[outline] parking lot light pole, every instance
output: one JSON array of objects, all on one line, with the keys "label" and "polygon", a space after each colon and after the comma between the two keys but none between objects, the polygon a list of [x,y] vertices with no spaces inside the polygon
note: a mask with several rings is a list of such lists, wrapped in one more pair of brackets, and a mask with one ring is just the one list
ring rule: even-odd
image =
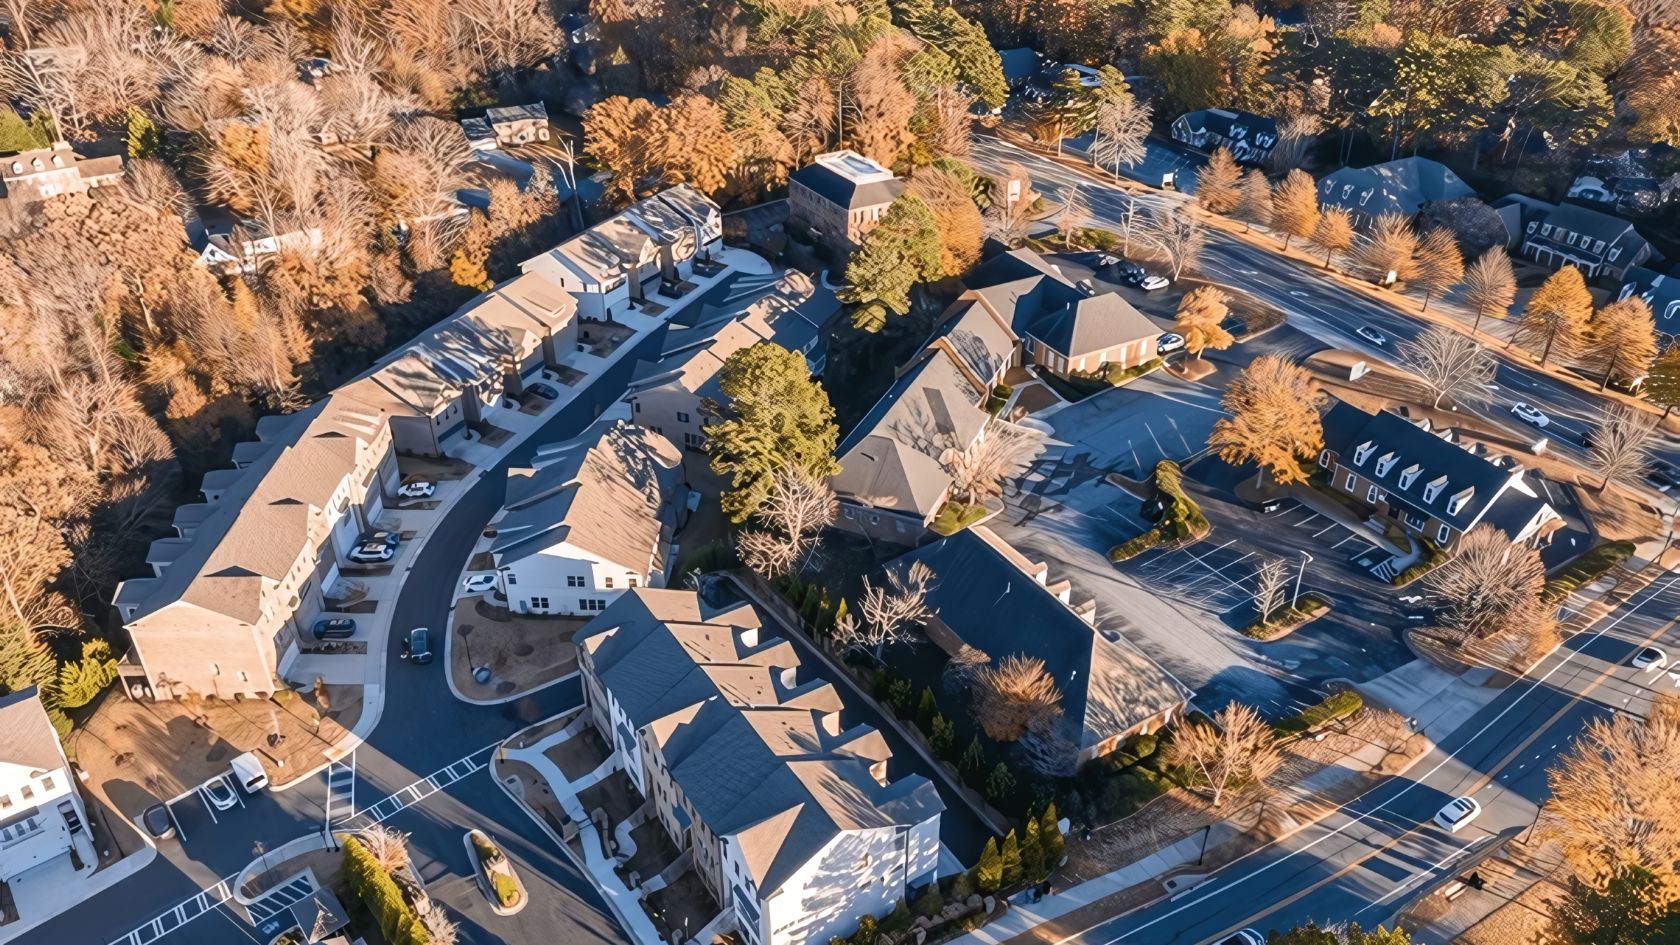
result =
[{"label": "parking lot light pole", "polygon": [[1291,601],[1291,608],[1292,610],[1297,606],[1300,592],[1300,588],[1306,565],[1313,561],[1313,557],[1307,552],[1303,550],[1299,553],[1302,555],[1302,561],[1298,572],[1293,595]]}]

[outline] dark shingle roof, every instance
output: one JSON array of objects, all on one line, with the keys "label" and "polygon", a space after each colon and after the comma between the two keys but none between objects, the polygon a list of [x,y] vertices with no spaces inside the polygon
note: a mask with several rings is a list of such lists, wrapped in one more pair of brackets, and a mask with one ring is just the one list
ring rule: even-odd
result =
[{"label": "dark shingle roof", "polygon": [[1680,335],[1680,276],[1666,275],[1644,267],[1633,267],[1627,271],[1620,297],[1636,294],[1642,297],[1650,304],[1658,331],[1672,335]]},{"label": "dark shingle roof", "polygon": [[1118,633],[1097,630],[1014,564],[972,528],[912,551],[887,566],[906,569],[914,561],[924,561],[938,577],[926,600],[941,623],[968,645],[998,660],[1016,653],[1038,658],[1061,689],[1064,718],[1079,728],[1069,733],[1083,748],[1130,728],[1186,700],[1188,691],[1171,675]]},{"label": "dark shingle roof", "polygon": [[904,191],[905,181],[896,179],[858,183],[820,163],[813,163],[794,172],[789,179],[806,187],[830,202],[848,209],[889,204]]},{"label": "dark shingle roof", "polygon": [[1089,297],[1072,285],[1043,258],[1030,250],[1018,250],[993,257],[980,265],[963,281],[1006,319],[1017,336],[1030,335],[1071,359],[1145,337],[1157,337],[1161,330],[1115,292]]},{"label": "dark shingle roof", "polygon": [[1415,215],[1424,204],[1474,195],[1474,191],[1444,164],[1424,158],[1410,157],[1362,168],[1343,168],[1324,177],[1319,184],[1320,202],[1340,206],[1353,212],[1374,216],[1385,213],[1396,213],[1408,216]]}]

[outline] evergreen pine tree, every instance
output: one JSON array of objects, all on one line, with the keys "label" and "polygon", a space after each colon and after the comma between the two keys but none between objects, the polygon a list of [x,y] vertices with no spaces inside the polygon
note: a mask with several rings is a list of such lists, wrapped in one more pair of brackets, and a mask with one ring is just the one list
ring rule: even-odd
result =
[{"label": "evergreen pine tree", "polygon": [[161,134],[155,123],[140,109],[130,106],[126,112],[127,151],[130,159],[141,159],[156,156],[161,143]]},{"label": "evergreen pine tree", "polygon": [[1041,838],[1041,830],[1038,820],[1029,816],[1023,828],[1022,838],[1020,842],[1020,861],[1023,877],[1028,881],[1037,883],[1042,880],[1047,872]]},{"label": "evergreen pine tree", "polygon": [[1006,887],[1012,886],[1021,882],[1023,877],[1023,866],[1021,853],[1015,831],[1010,829],[1003,842],[1000,853],[1002,885]]},{"label": "evergreen pine tree", "polygon": [[995,804],[1000,802],[1012,793],[1016,785],[1016,780],[1005,764],[999,762],[987,777],[985,785],[985,791],[987,798]]},{"label": "evergreen pine tree", "polygon": [[977,733],[964,751],[959,764],[959,771],[965,782],[978,786],[984,774],[985,755]]},{"label": "evergreen pine tree", "polygon": [[1059,826],[1059,817],[1055,803],[1051,802],[1046,807],[1040,818],[1040,838],[1047,870],[1053,870],[1060,864],[1065,854],[1065,842]]},{"label": "evergreen pine tree", "polygon": [[916,720],[918,728],[925,733],[931,734],[934,716],[939,715],[934,695],[930,687],[924,687],[918,706]]},{"label": "evergreen pine tree", "polygon": [[981,893],[988,895],[996,892],[1002,883],[1002,872],[1003,866],[995,838],[988,838],[973,872],[974,887]]}]

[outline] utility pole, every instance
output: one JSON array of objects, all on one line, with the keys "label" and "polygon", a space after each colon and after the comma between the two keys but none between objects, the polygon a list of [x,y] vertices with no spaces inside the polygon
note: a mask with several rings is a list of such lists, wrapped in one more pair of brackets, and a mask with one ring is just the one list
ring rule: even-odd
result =
[{"label": "utility pole", "polygon": [[1290,605],[1292,610],[1297,606],[1300,593],[1300,589],[1305,566],[1313,561],[1312,556],[1304,550],[1300,552],[1302,557],[1302,561],[1298,571],[1295,586]]}]

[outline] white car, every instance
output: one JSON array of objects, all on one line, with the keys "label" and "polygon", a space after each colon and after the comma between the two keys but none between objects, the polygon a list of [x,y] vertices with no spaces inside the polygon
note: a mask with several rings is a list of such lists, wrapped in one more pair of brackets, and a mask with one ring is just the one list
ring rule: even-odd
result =
[{"label": "white car", "polygon": [[1265,939],[1260,933],[1253,929],[1241,929],[1230,936],[1220,941],[1217,945],[1265,945]]},{"label": "white car", "polygon": [[368,542],[353,549],[348,555],[349,561],[365,564],[380,563],[390,561],[395,555],[397,549],[383,542]]},{"label": "white car", "polygon": [[499,582],[496,574],[475,574],[466,578],[464,585],[466,591],[472,593],[481,593],[495,588]]},{"label": "white car", "polygon": [[1155,291],[1166,288],[1170,283],[1168,279],[1162,276],[1152,274],[1144,277],[1138,285],[1139,288],[1145,291]]},{"label": "white car", "polygon": [[203,793],[216,810],[223,811],[232,809],[238,802],[234,787],[225,774],[206,782],[202,787]]},{"label": "white car", "polygon": [[1170,332],[1162,334],[1157,340],[1157,354],[1164,354],[1181,349],[1185,346],[1185,340],[1182,335]]},{"label": "white car", "polygon": [[255,794],[268,787],[269,779],[260,761],[255,754],[248,752],[233,758],[230,763],[230,773],[238,785],[248,794]]},{"label": "white car", "polygon": [[1472,797],[1458,797],[1447,803],[1435,817],[1435,822],[1450,833],[1456,833],[1477,818],[1482,810],[1481,805]]},{"label": "white car", "polygon": [[1385,335],[1370,326],[1361,326],[1356,330],[1356,334],[1373,344],[1381,346],[1385,345],[1389,342]]},{"label": "white car", "polygon": [[1666,654],[1659,648],[1652,646],[1647,646],[1640,650],[1633,659],[1631,664],[1635,669],[1650,670],[1658,670],[1667,664]]},{"label": "white car", "polygon": [[424,480],[416,480],[400,486],[397,492],[401,498],[428,498],[435,494],[436,487],[434,483]]},{"label": "white car", "polygon": [[1545,428],[1549,426],[1550,421],[1548,416],[1541,410],[1525,402],[1520,401],[1513,404],[1510,410],[1512,415],[1525,422],[1539,428]]},{"label": "white car", "polygon": [[1097,262],[1099,268],[1105,268],[1117,265],[1121,260],[1117,257],[1111,254],[1104,253],[1099,255]]}]

